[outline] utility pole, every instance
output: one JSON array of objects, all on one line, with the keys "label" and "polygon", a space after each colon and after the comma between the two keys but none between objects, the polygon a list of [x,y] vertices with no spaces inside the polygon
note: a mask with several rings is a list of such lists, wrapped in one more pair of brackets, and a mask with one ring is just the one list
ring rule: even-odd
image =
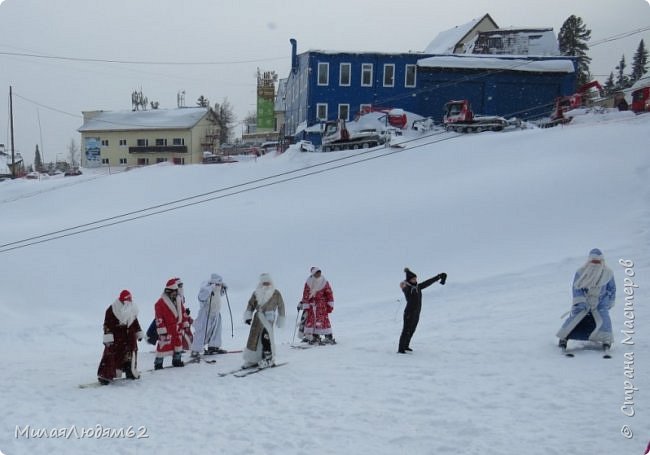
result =
[{"label": "utility pole", "polygon": [[16,179],[16,167],[14,149],[14,134],[13,115],[12,92],[12,88],[10,85],[9,95],[9,99],[10,121],[10,139],[11,145],[12,167],[12,179]]}]

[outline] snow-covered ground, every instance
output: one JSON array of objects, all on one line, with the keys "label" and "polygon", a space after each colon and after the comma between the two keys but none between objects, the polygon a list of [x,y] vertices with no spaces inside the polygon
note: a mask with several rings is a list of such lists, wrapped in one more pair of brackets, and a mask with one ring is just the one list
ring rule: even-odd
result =
[{"label": "snow-covered ground", "polygon": [[[0,272],[1,370],[0,451],[5,454],[97,453],[342,454],[641,454],[650,436],[650,379],[649,242],[650,116],[611,115],[606,118],[586,115],[567,127],[457,136],[451,133],[402,137],[404,148],[381,148],[365,152],[301,153],[296,151],[228,165],[156,166],[111,174],[86,170],[78,177],[0,182]],[[239,354],[220,355],[217,362],[144,373],[141,380],[82,390],[77,385],[94,381],[102,349],[103,311],[124,287],[131,291],[140,310],[140,323],[147,327],[153,316],[153,305],[168,278],[179,275],[184,280],[190,308],[196,314],[198,285],[215,271],[228,283],[234,322],[234,338],[225,308],[225,348],[242,349],[248,329],[240,317],[261,272],[270,272],[286,301],[289,324],[277,333],[278,359],[288,365],[245,378],[219,377],[217,373],[241,365]],[[570,305],[571,278],[592,247],[602,248],[618,283],[618,298],[612,314],[616,340],[611,361],[590,349],[571,359],[559,355],[554,335]],[[332,322],[339,345],[303,350],[291,349],[297,303],[310,267],[319,265],[332,285],[336,299]],[[396,354],[404,300],[398,285],[407,265],[423,280],[444,270],[449,276],[446,286],[435,285],[425,291],[422,315],[409,355]],[[634,296],[624,314],[624,270],[618,259],[633,260]],[[140,343],[139,369],[153,368],[153,347]],[[76,226],[85,232],[48,241],[49,235]],[[107,437],[109,432],[131,429],[136,438]],[[625,344],[622,332],[633,316],[634,332]],[[635,410],[633,418],[622,412],[626,396]],[[69,437],[43,437],[66,431],[77,430]],[[629,440],[620,433],[625,424],[634,434]],[[174,206],[179,209],[142,217]]]}]

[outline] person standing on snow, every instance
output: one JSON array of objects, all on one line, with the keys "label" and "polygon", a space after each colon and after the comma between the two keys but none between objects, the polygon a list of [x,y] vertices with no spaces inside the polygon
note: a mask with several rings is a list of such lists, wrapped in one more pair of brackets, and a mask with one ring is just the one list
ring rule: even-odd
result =
[{"label": "person standing on snow", "polygon": [[[299,308],[303,309],[303,314],[301,320],[301,330],[304,335],[303,341],[307,341],[311,344],[319,343],[328,344],[337,344],[332,334],[332,330],[329,315],[334,310],[334,299],[332,290],[329,283],[322,274],[321,270],[317,267],[310,268],[310,274],[304,286],[303,295]],[[322,341],[320,336],[325,336]]]},{"label": "person standing on snow", "polygon": [[105,386],[115,379],[120,378],[123,371],[128,379],[137,379],[141,376],[137,369],[137,353],[138,349],[137,342],[143,339],[144,335],[137,318],[138,310],[132,300],[132,294],[127,290],[123,290],[115,301],[106,309],[103,329],[104,333],[103,342],[105,346],[97,373],[98,381]]},{"label": "person standing on snow", "polygon": [[402,333],[399,340],[398,353],[402,354],[412,351],[409,345],[412,337],[418,325],[421,308],[422,298],[422,290],[428,287],[437,281],[444,285],[447,277],[447,273],[441,273],[418,284],[416,274],[407,268],[405,268],[406,279],[399,284],[405,296],[407,303],[404,312]]},{"label": "person standing on snow", "polygon": [[279,328],[283,327],[285,319],[285,308],[282,296],[275,287],[269,274],[264,272],[259,279],[259,283],[248,302],[244,317],[245,324],[251,325],[246,347],[243,354],[245,369],[257,365],[263,368],[275,365],[275,356],[274,333],[273,327],[274,323]]},{"label": "person standing on snow", "polygon": [[559,347],[565,350],[569,339],[586,340],[602,343],[604,350],[608,350],[611,346],[613,338],[611,320],[608,311],[615,305],[616,287],[612,270],[606,266],[603,254],[598,248],[590,250],[587,261],[576,273],[573,280],[572,293],[573,299],[570,314],[556,335],[559,339]]},{"label": "person standing on snow", "polygon": [[226,287],[221,276],[212,272],[210,279],[202,283],[198,295],[198,300],[200,304],[199,312],[194,324],[195,330],[191,356],[195,358],[199,357],[202,353],[209,355],[226,353],[226,351],[220,348],[222,344],[222,319],[220,314],[221,304],[221,297],[226,291]]},{"label": "person standing on snow", "polygon": [[186,302],[184,294],[184,286],[181,278],[176,277],[176,281],[178,287],[177,304],[180,308],[181,312],[180,330],[182,343],[182,351],[189,351],[193,341],[192,325],[193,321],[190,315],[190,310],[186,306]]},{"label": "person standing on snow", "polygon": [[163,293],[155,304],[155,315],[158,337],[156,349],[156,357],[154,363],[154,369],[158,370],[163,368],[163,360],[165,356],[172,355],[172,366],[177,367],[183,367],[184,363],[181,358],[182,353],[182,328],[183,310],[177,298],[179,289],[176,278],[168,279]]}]

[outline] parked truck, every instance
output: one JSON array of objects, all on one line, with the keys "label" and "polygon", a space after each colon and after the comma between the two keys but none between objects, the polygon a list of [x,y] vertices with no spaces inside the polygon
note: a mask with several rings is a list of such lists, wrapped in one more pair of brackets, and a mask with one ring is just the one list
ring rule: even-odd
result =
[{"label": "parked truck", "polygon": [[385,132],[375,128],[359,129],[349,129],[346,124],[346,120],[341,119],[325,122],[322,140],[322,151],[325,152],[341,150],[366,148],[375,147],[384,144],[387,138]]},{"label": "parked truck", "polygon": [[520,126],[520,121],[516,119],[508,120],[499,116],[491,116],[475,115],[468,100],[452,100],[445,104],[444,109],[443,124],[446,130],[462,133],[489,131],[500,131],[509,126]]}]

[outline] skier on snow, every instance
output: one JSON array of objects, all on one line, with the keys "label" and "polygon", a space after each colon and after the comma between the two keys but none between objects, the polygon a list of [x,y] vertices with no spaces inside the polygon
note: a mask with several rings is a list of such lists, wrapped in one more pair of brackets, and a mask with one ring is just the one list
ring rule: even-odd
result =
[{"label": "skier on snow", "polygon": [[178,287],[177,304],[181,309],[182,318],[180,327],[183,351],[189,350],[193,340],[193,336],[192,327],[193,319],[191,318],[189,308],[186,307],[186,302],[184,294],[184,287],[181,278],[176,277],[176,281]]},{"label": "skier on snow", "polygon": [[213,273],[208,281],[202,282],[198,296],[198,300],[200,304],[200,308],[197,318],[194,323],[195,330],[194,339],[191,356],[195,358],[200,356],[204,351],[206,345],[205,354],[211,355],[225,353],[226,351],[220,348],[222,341],[222,319],[220,314],[221,304],[221,296],[225,294],[226,287],[221,276],[215,273]]},{"label": "skier on snow", "polygon": [[262,368],[275,365],[275,351],[273,323],[279,328],[283,328],[285,317],[285,308],[282,296],[275,287],[269,274],[263,272],[259,279],[259,283],[249,300],[244,316],[244,321],[251,326],[246,347],[243,354],[245,369],[257,365]]},{"label": "skier on snow", "polygon": [[331,344],[335,344],[336,342],[333,337],[329,315],[334,309],[334,299],[332,290],[329,283],[322,274],[321,270],[317,267],[310,268],[310,274],[304,286],[303,295],[299,308],[303,310],[300,326],[300,336],[304,337],[303,341],[307,341],[311,344],[317,343],[321,343],[321,335],[325,336],[322,343]]},{"label": "skier on snow", "polygon": [[444,285],[447,277],[447,273],[441,273],[419,284],[417,282],[417,275],[405,267],[406,280],[401,282],[400,286],[405,296],[407,304],[404,311],[402,332],[399,340],[398,353],[404,354],[408,351],[412,351],[409,345],[412,337],[418,325],[421,308],[422,296],[422,290],[426,288],[437,281]]},{"label": "skier on snow", "polygon": [[132,301],[131,293],[127,290],[123,290],[115,301],[106,309],[103,329],[104,333],[103,342],[105,346],[97,374],[100,384],[106,385],[116,378],[120,378],[123,371],[128,379],[137,379],[141,376],[137,369],[137,342],[143,338],[144,334],[137,319],[138,309]]},{"label": "skier on snow", "polygon": [[172,366],[177,367],[183,367],[184,364],[181,358],[182,344],[182,327],[184,311],[177,298],[179,289],[176,278],[168,279],[163,293],[155,304],[155,315],[158,337],[156,349],[156,357],[154,363],[154,369],[158,370],[163,368],[163,360],[165,356],[172,355]]},{"label": "skier on snow", "polygon": [[590,250],[587,262],[579,268],[574,277],[572,289],[573,300],[570,315],[557,333],[560,348],[566,349],[568,339],[585,340],[602,343],[605,350],[609,349],[613,340],[611,320],[608,312],[615,304],[616,287],[612,270],[606,266],[603,254],[598,248]]}]

